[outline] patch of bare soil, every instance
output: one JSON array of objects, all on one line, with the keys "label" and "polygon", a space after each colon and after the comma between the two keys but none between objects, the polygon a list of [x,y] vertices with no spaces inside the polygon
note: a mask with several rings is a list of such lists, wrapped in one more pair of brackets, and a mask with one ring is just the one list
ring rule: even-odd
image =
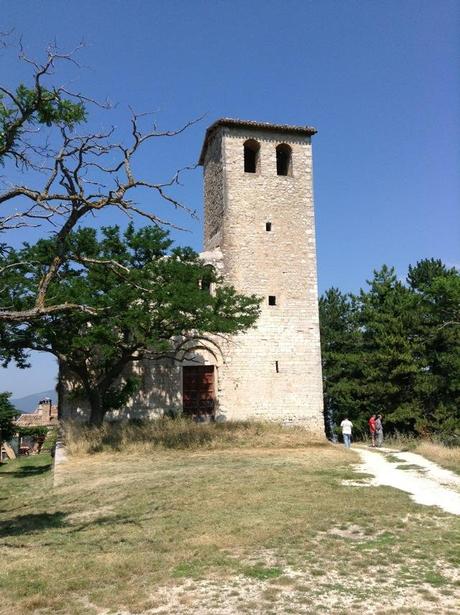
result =
[{"label": "patch of bare soil", "polygon": [[[327,531],[329,535],[346,539],[358,541],[368,540],[369,536],[363,528],[357,525],[352,524],[345,528],[332,528]],[[379,535],[384,532],[377,532],[373,535]]]},{"label": "patch of bare soil", "polygon": [[[241,575],[223,579],[217,577],[197,580],[188,579],[175,584],[159,587],[151,596],[150,604],[142,613],[123,610],[115,612],[98,608],[93,605],[86,603],[98,615],[169,615],[176,612],[182,615],[235,615],[247,613],[283,615],[287,613],[296,614],[314,614],[318,613],[339,614],[386,615],[403,613],[422,615],[434,613],[438,615],[454,615],[460,599],[460,590],[452,591],[448,596],[443,590],[423,581],[416,586],[407,586],[396,581],[402,573],[396,565],[390,576],[379,575],[373,569],[357,577],[344,577],[336,571],[325,570],[323,576],[311,576],[282,562],[283,575],[274,579],[262,580]],[[280,563],[279,559],[269,551],[255,553],[246,560],[248,565],[262,562],[268,566]],[[458,579],[458,571],[444,565],[441,572],[451,580]],[[355,528],[350,526],[347,537],[354,535]]]}]

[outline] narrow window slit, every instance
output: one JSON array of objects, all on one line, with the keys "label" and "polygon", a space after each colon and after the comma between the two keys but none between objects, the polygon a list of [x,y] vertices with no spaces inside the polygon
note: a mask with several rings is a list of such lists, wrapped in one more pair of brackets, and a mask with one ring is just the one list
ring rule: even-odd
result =
[{"label": "narrow window slit", "polygon": [[271,306],[275,306],[276,304],[276,296],[269,296],[268,299],[268,304]]},{"label": "narrow window slit", "polygon": [[279,373],[279,362],[277,361],[275,361],[275,367],[276,373]]},{"label": "narrow window slit", "polygon": [[272,223],[270,222],[266,222],[266,231],[271,231],[272,229]]}]

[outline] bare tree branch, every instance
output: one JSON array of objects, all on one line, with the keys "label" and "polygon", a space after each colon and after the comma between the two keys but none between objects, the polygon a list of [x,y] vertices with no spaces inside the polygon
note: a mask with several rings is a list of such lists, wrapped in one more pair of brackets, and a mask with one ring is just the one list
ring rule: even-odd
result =
[{"label": "bare tree branch", "polygon": [[[84,46],[80,45],[70,53],[61,53],[54,44],[48,47],[45,61],[40,63],[28,57],[20,44],[20,58],[32,66],[35,96],[34,103],[26,109],[11,88],[0,87],[0,91],[12,102],[16,114],[11,126],[11,133],[0,144],[0,157],[8,156],[24,171],[31,169],[40,171],[39,177],[33,176],[31,183],[10,185],[0,193],[0,232],[30,226],[34,227],[46,222],[55,228],[56,253],[44,272],[36,291],[34,307],[21,313],[0,304],[0,322],[16,322],[71,309],[89,311],[88,307],[68,304],[54,305],[48,294],[50,285],[58,275],[60,269],[67,260],[75,260],[83,264],[90,264],[90,259],[84,260],[67,253],[66,239],[83,217],[113,206],[129,217],[136,215],[146,218],[153,224],[187,230],[158,215],[153,209],[140,206],[134,196],[140,189],[152,192],[173,208],[182,210],[192,217],[196,217],[196,212],[174,197],[171,190],[180,183],[182,173],[196,168],[192,165],[177,170],[170,179],[159,183],[137,175],[134,162],[139,151],[155,138],[178,136],[203,118],[194,119],[175,130],[159,131],[154,121],[146,131],[140,126],[149,114],[131,112],[130,123],[131,135],[126,144],[114,140],[115,129],[77,134],[63,123],[59,128],[59,147],[51,146],[47,140],[37,141],[41,136],[31,124],[34,113],[39,109],[45,92],[42,80],[53,73],[57,63],[64,61],[80,66],[73,56]],[[110,102],[100,103],[90,97],[61,86],[51,91],[59,99],[65,95],[79,102],[110,109]],[[107,266],[120,269],[115,263],[98,261]],[[0,278],[10,269],[9,265],[0,270]]]},{"label": "bare tree branch", "polygon": [[460,321],[447,321],[438,327],[438,330],[440,330],[448,326],[458,326],[460,325]]},{"label": "bare tree branch", "polygon": [[16,310],[0,310],[0,322],[23,322],[56,313],[61,313],[67,311],[78,311],[92,315],[97,314],[97,311],[92,307],[79,304],[66,303],[64,304],[39,307],[35,306],[28,310],[14,311]]},{"label": "bare tree branch", "polygon": [[130,270],[129,268],[114,260],[110,259],[99,259],[80,256],[73,256],[71,260],[84,264],[98,264],[106,266],[110,266],[113,270],[118,270],[126,274],[129,274]]}]

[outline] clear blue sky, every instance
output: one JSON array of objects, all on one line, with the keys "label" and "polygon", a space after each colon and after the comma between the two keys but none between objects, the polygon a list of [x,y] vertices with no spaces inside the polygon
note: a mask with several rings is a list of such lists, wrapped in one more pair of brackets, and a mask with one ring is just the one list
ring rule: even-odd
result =
[{"label": "clear blue sky", "polygon": [[[320,292],[332,286],[357,292],[374,269],[387,262],[403,277],[409,264],[425,257],[438,257],[451,266],[460,264],[460,3],[456,0],[317,1],[295,0],[169,1],[125,0],[24,1],[0,2],[2,32],[14,27],[31,56],[40,57],[48,42],[55,39],[62,48],[70,49],[83,38],[87,45],[79,56],[83,67],[80,71],[70,66],[58,74],[62,81],[74,80],[71,86],[101,99],[108,97],[118,105],[110,114],[95,114],[97,127],[115,124],[122,130],[130,104],[138,111],[156,111],[159,127],[172,128],[206,112],[206,119],[179,138],[157,144],[139,164],[143,172],[156,179],[166,177],[177,167],[196,162],[206,126],[220,116],[316,126],[319,132],[314,138],[315,195]],[[11,390],[16,397],[54,386],[55,370],[52,359],[40,357],[29,372],[0,371],[0,390]],[[190,207],[202,210],[202,181],[200,168],[186,176],[179,195]],[[28,76],[9,51],[0,53],[0,76],[9,85]],[[175,236],[179,242],[201,248],[201,223],[179,218],[192,232]]]}]

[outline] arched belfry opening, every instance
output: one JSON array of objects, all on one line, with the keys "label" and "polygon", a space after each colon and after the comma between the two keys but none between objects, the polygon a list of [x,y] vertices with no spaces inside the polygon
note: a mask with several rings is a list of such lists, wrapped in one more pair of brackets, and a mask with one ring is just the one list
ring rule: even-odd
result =
[{"label": "arched belfry opening", "polygon": [[276,149],[276,153],[277,175],[284,176],[288,176],[292,175],[292,150],[290,146],[286,144],[279,144]]},{"label": "arched belfry opening", "polygon": [[258,173],[259,161],[260,144],[256,141],[251,139],[244,142],[244,173]]}]

